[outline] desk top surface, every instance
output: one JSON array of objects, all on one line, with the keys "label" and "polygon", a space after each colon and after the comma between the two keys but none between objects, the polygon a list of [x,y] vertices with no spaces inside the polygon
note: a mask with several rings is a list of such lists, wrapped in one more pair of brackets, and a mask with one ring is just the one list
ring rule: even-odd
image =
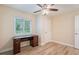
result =
[{"label": "desk top surface", "polygon": [[28,37],[37,36],[35,35],[20,35],[18,36],[14,36],[13,39],[16,39]]}]

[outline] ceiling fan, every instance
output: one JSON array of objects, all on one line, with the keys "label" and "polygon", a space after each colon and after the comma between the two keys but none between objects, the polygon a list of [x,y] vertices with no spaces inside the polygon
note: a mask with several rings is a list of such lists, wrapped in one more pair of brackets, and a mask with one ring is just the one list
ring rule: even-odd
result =
[{"label": "ceiling fan", "polygon": [[54,8],[51,7],[55,4],[37,4],[37,6],[41,7],[41,10],[38,10],[32,13],[35,13],[43,11],[45,16],[48,10],[49,11],[58,11],[58,9]]}]

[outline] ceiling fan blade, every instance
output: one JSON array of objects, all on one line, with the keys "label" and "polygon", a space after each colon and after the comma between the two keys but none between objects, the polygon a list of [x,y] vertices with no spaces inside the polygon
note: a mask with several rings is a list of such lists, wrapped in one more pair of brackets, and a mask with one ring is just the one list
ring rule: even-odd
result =
[{"label": "ceiling fan blade", "polygon": [[53,9],[51,8],[48,10],[53,11],[58,11],[58,9]]},{"label": "ceiling fan blade", "polygon": [[40,12],[42,10],[37,10],[39,11],[32,12],[35,13]]},{"label": "ceiling fan blade", "polygon": [[42,5],[41,4],[37,4],[38,6],[42,8]]},{"label": "ceiling fan blade", "polygon": [[50,4],[52,6],[56,4]]}]

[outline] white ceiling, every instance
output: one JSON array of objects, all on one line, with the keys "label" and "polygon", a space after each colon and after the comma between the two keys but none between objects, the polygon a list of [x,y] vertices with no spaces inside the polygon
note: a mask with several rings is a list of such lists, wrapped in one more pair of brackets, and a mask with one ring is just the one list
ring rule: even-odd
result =
[{"label": "white ceiling", "polygon": [[[69,12],[79,10],[79,4],[56,4],[51,8],[57,8],[59,10],[55,12],[56,11],[50,12],[50,14],[55,15],[57,14]],[[8,4],[4,5],[6,6],[17,9],[22,11],[27,12],[34,14],[33,12],[41,9],[40,7],[35,4]],[[35,14],[39,14],[41,13],[37,13]]]}]

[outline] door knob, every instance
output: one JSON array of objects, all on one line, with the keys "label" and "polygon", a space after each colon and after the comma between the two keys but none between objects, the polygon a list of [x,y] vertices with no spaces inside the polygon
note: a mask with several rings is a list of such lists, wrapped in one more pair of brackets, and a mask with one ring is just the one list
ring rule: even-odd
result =
[{"label": "door knob", "polygon": [[75,35],[78,35],[78,33],[75,33]]},{"label": "door knob", "polygon": [[47,33],[46,31],[45,33]]}]

